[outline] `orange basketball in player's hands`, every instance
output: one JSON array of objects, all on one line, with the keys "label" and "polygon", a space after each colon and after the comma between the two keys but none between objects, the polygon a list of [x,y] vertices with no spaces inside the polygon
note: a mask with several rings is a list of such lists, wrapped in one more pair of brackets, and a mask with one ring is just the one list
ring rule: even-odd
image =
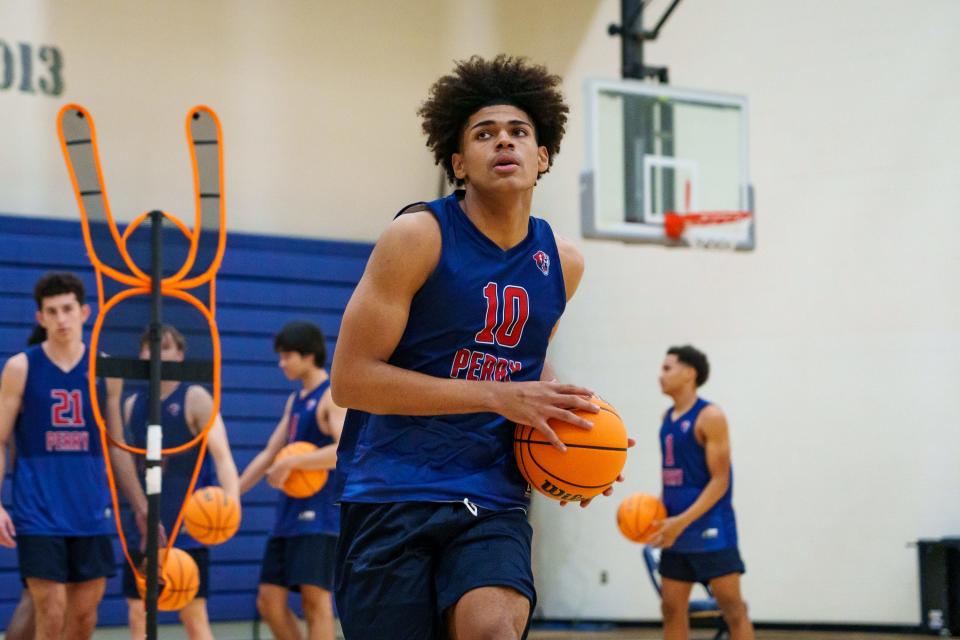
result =
[{"label": "orange basketball in player's hands", "polygon": [[[194,560],[187,552],[177,548],[172,548],[168,556],[166,549],[160,550],[159,563],[159,592],[157,605],[159,610],[166,611],[175,611],[181,609],[193,600],[199,590],[199,575],[198,568]],[[146,588],[145,576],[141,574],[134,577],[141,598],[145,598]]]},{"label": "orange basketball in player's hands", "polygon": [[622,501],[617,512],[617,524],[622,534],[629,540],[640,543],[648,543],[659,530],[659,526],[653,524],[663,520],[668,516],[665,506],[657,497],[644,493],[636,493],[629,496]]},{"label": "orange basketball in player's hands", "polygon": [[558,451],[541,433],[527,425],[517,425],[514,438],[514,448],[518,466],[522,474],[532,486],[545,495],[556,500],[574,502],[586,500],[602,493],[616,481],[625,464],[628,445],[626,427],[611,405],[595,397],[590,400],[601,408],[599,414],[581,410],[573,410],[574,414],[594,424],[591,429],[586,429],[555,419],[549,419],[548,424],[567,447],[567,452]]},{"label": "orange basketball in player's hands", "polygon": [[[313,495],[322,489],[328,477],[328,470],[310,470],[292,469],[283,486],[283,490],[288,496],[296,498],[304,498]],[[298,441],[287,445],[278,453],[274,460],[276,462],[292,455],[299,455],[313,452],[318,449],[314,444],[303,441]]]},{"label": "orange basketball in player's hands", "polygon": [[208,545],[220,544],[231,538],[236,532],[240,524],[240,505],[234,497],[228,495],[219,487],[212,486],[199,489],[189,498],[185,507],[184,522],[188,533],[199,542]]}]

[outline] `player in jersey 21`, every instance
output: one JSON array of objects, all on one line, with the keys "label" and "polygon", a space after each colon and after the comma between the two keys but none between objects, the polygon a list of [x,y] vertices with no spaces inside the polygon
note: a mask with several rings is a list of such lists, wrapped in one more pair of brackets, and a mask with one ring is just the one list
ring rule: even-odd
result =
[{"label": "player in jersey 21", "polygon": [[549,340],[581,279],[584,258],[574,245],[554,233],[547,221],[531,216],[533,189],[558,152],[568,110],[557,88],[561,78],[524,60],[500,55],[491,61],[476,57],[458,63],[453,73],[438,79],[420,110],[428,145],[450,181],[462,188],[444,198],[405,207],[379,238],[344,315],[332,369],[334,400],[349,407],[337,465],[342,478],[341,531],[337,552],[336,600],[347,640],[525,638],[536,598],[531,567],[531,530],[526,517],[530,490],[517,469],[512,442],[515,423],[532,425],[562,451],[564,447],[546,421],[554,417],[589,429],[591,425],[570,410],[598,411],[585,387],[540,380]]},{"label": "player in jersey 21", "polygon": [[709,586],[729,628],[732,640],[753,640],[754,633],[740,589],[740,575],[746,571],[739,552],[736,522],[732,504],[733,482],[730,441],[726,417],[720,408],[698,396],[698,390],[709,378],[709,364],[705,355],[694,347],[688,345],[669,349],[662,365],[659,379],[662,392],[673,400],[673,406],[665,412],[660,432],[662,459],[663,500],[668,513],[651,545],[662,548],[659,569],[662,580],[662,605],[664,621],[664,640],[687,640],[689,631],[688,605],[692,587],[698,582]]},{"label": "player in jersey 21", "polygon": [[[327,484],[317,493],[307,498],[294,498],[281,494],[278,504],[276,524],[267,543],[262,564],[257,602],[258,610],[277,640],[298,640],[302,637],[296,617],[288,604],[289,591],[299,592],[307,624],[309,640],[333,640],[335,635],[332,599],[334,550],[339,529],[339,508],[334,504],[332,488],[335,484],[338,444],[346,411],[333,402],[330,390],[330,378],[325,368],[326,354],[325,339],[319,327],[308,322],[296,321],[285,325],[275,337],[274,347],[279,356],[279,365],[288,379],[299,381],[302,387],[288,398],[283,415],[265,447],[248,465],[241,476],[241,492],[249,491],[265,474],[271,486],[280,490],[292,470],[329,470]],[[276,455],[285,445],[297,441],[306,441],[318,446],[317,450],[307,454],[292,455],[275,462]]]},{"label": "player in jersey 21", "polygon": [[[0,379],[0,483],[3,477],[7,443],[13,434],[16,448],[12,517],[0,506],[0,545],[17,548],[20,573],[30,592],[35,611],[36,639],[91,638],[96,625],[98,605],[104,593],[106,578],[115,574],[111,536],[115,529],[100,435],[91,410],[88,376],[89,357],[82,337],[83,326],[90,314],[82,282],[72,273],[48,273],[35,285],[36,320],[46,331],[46,340],[8,359]],[[134,491],[137,483],[131,458],[124,452],[112,451],[117,482],[131,503],[139,527],[145,527],[146,501]],[[116,379],[97,386],[104,395],[105,418],[112,437],[122,439],[119,399],[121,384]]]},{"label": "player in jersey 21", "polygon": [[[203,386],[164,380],[160,385],[163,446],[169,448],[184,444],[195,437],[208,423],[213,407],[213,398]],[[199,575],[199,589],[195,598],[178,612],[189,640],[212,640],[213,636],[210,626],[206,603],[209,592],[209,550],[190,536],[182,527],[174,545],[190,554],[197,564]],[[166,532],[171,532],[180,511],[194,470],[199,449],[198,445],[188,451],[163,457],[163,480],[160,521]],[[218,414],[207,439],[207,455],[197,479],[196,488],[213,485],[213,469],[225,494],[239,500],[238,476],[223,421]],[[123,415],[127,440],[138,448],[146,448],[149,407],[147,386],[143,384],[123,401]],[[146,613],[131,568],[124,562],[123,571],[123,594],[127,598],[129,627],[132,640],[143,640],[146,628]],[[183,335],[172,325],[163,325],[161,329],[161,357],[162,361],[183,362],[187,351],[187,342]],[[128,526],[127,540],[136,562],[144,556],[145,542],[136,528]],[[147,329],[140,338],[140,359],[150,358],[149,333]],[[144,479],[144,468],[139,468],[138,477]],[[141,465],[146,460],[140,456]]]}]

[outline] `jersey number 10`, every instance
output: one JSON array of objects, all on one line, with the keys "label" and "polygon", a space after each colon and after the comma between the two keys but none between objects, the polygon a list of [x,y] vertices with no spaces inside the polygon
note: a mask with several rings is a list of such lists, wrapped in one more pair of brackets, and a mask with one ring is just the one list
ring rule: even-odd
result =
[{"label": "jersey number 10", "polygon": [[496,344],[510,348],[516,347],[520,341],[524,327],[529,317],[529,298],[526,290],[520,286],[508,285],[502,289],[503,305],[502,316],[499,311],[500,303],[497,283],[489,282],[483,289],[483,294],[486,300],[486,313],[484,329],[476,334],[475,341],[481,344]]}]

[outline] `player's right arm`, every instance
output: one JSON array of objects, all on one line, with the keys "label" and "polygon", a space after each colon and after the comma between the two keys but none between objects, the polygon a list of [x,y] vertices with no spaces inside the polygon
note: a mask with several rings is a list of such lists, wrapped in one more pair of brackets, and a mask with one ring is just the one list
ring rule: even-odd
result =
[{"label": "player's right arm", "polygon": [[[142,534],[145,530],[147,513],[147,499],[137,475],[136,465],[132,454],[124,450],[114,447],[110,454],[118,487],[130,505]],[[126,444],[123,425],[128,423],[135,395],[128,397],[121,410],[120,398],[123,386],[122,380],[108,378],[105,383],[107,394],[105,422],[110,436],[116,441]]]},{"label": "player's right arm", "polygon": [[588,401],[592,394],[587,388],[550,381],[515,382],[473,381],[435,377],[391,365],[388,360],[398,345],[407,324],[412,299],[438,265],[441,249],[440,225],[429,211],[404,214],[391,224],[376,243],[363,276],[345,310],[331,372],[333,400],[338,405],[377,414],[436,415],[487,412],[497,413],[516,423],[532,425],[560,449],[566,449],[547,424],[547,419],[554,418],[589,428],[591,423],[573,414],[571,409],[598,410]]},{"label": "player's right arm", "polygon": [[[6,470],[7,446],[14,429],[17,417],[21,408],[22,401],[28,370],[28,361],[25,353],[20,353],[8,359],[0,376],[0,488],[3,481]],[[16,533],[11,517],[0,504],[0,546],[11,547],[16,547],[15,537]]]},{"label": "player's right arm", "polygon": [[[148,509],[147,497],[138,477],[136,464],[133,454],[115,447],[111,454],[115,476],[121,492],[131,506],[135,522],[141,536],[141,544],[145,546],[146,540]],[[107,379],[107,426],[111,436],[116,441],[127,445],[123,425],[129,425],[137,393],[125,399],[121,407],[119,399],[122,392],[122,381],[115,379]],[[163,524],[159,523],[158,534],[159,544],[165,544],[166,534]]]},{"label": "player's right arm", "polygon": [[294,397],[292,393],[287,400],[283,415],[269,439],[264,449],[249,463],[240,476],[239,483],[239,490],[241,495],[253,488],[262,478],[278,453],[287,442],[289,416]]}]

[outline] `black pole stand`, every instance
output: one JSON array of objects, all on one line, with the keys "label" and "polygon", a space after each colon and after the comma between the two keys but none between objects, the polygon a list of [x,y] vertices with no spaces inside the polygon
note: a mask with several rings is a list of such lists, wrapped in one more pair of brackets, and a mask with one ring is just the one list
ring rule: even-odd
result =
[{"label": "black pole stand", "polygon": [[610,36],[621,36],[622,77],[642,80],[648,78],[657,78],[661,84],[669,84],[669,75],[667,67],[645,66],[643,58],[643,43],[654,40],[681,0],[673,0],[652,31],[643,30],[643,9],[650,0],[621,0],[621,24],[612,24],[607,28]]},{"label": "black pole stand", "polygon": [[150,212],[151,226],[151,308],[150,337],[149,418],[147,433],[146,478],[145,482],[148,506],[147,518],[146,573],[146,640],[156,640],[158,636],[157,619],[159,541],[158,537],[162,474],[161,463],[162,435],[161,418],[161,353],[162,329],[161,316],[162,302],[161,291],[162,269],[162,212],[154,210]]}]

